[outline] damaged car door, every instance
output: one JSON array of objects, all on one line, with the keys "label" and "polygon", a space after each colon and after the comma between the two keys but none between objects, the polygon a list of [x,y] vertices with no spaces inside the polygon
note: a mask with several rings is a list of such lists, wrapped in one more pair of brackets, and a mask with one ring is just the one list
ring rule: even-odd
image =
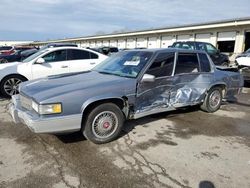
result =
[{"label": "damaged car door", "polygon": [[170,92],[172,87],[173,81],[173,70],[175,58],[175,52],[160,52],[156,57],[154,61],[146,71],[142,79],[138,84],[136,96],[136,102],[135,117],[141,117],[150,114],[159,112],[164,111],[168,108],[169,104]]},{"label": "damaged car door", "polygon": [[178,53],[175,70],[173,82],[174,87],[171,92],[170,101],[169,103],[175,108],[185,106],[198,104],[205,96],[206,92],[213,80],[213,75],[211,72],[211,65],[206,53]]}]

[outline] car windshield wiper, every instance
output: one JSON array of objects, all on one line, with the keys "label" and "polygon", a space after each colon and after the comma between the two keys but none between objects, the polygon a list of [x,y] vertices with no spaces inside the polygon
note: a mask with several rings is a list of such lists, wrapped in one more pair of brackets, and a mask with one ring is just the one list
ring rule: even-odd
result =
[{"label": "car windshield wiper", "polygon": [[101,71],[97,71],[98,73],[105,74],[113,75],[121,77],[132,78],[134,78],[134,76],[131,76],[126,74],[122,74],[109,72]]},{"label": "car windshield wiper", "polygon": [[101,71],[97,71],[98,73],[105,74],[114,75],[119,76],[121,75],[109,72]]}]

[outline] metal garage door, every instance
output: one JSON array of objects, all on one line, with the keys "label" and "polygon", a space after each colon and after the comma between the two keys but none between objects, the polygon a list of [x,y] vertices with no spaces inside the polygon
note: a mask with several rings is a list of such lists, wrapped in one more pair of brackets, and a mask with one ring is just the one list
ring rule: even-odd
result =
[{"label": "metal garage door", "polygon": [[97,47],[101,47],[102,45],[102,41],[97,41],[96,44]]},{"label": "metal garage door", "polygon": [[163,36],[162,39],[161,44],[161,48],[169,48],[167,47],[173,44],[174,41],[175,43],[175,39],[171,36]]},{"label": "metal garage door", "polygon": [[195,39],[195,41],[204,42],[208,42],[209,44],[211,35],[209,33],[207,34],[196,34]]},{"label": "metal garage door", "polygon": [[109,41],[103,41],[103,46],[109,46]]},{"label": "metal garage door", "polygon": [[126,48],[126,41],[124,40],[118,40],[118,47],[119,49],[123,49]]},{"label": "metal garage door", "polygon": [[97,47],[96,46],[95,42],[91,42],[90,45],[91,48]]},{"label": "metal garage door", "polygon": [[111,40],[110,42],[110,46],[115,47],[117,47],[117,41],[115,40]]},{"label": "metal garage door", "polygon": [[148,48],[157,48],[157,37],[150,37],[148,40]]},{"label": "metal garage door", "polygon": [[90,46],[90,43],[89,42],[85,42],[81,45],[84,47],[85,47],[85,48]]},{"label": "metal garage door", "polygon": [[127,39],[127,46],[125,47],[130,48],[135,48],[136,47],[136,43],[135,39]]},{"label": "metal garage door", "polygon": [[139,48],[146,48],[147,46],[147,39],[145,38],[137,38],[136,47]]},{"label": "metal garage door", "polygon": [[190,41],[191,39],[190,40],[190,35],[178,35],[177,37],[177,41]]},{"label": "metal garage door", "polygon": [[236,36],[236,32],[222,32],[218,33],[218,36],[217,41],[231,41],[235,40]]}]

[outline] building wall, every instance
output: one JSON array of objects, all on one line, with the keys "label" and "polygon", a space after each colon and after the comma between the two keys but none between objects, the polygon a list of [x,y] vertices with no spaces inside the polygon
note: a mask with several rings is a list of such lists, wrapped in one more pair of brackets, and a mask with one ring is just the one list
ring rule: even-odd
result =
[{"label": "building wall", "polygon": [[[244,51],[244,47],[245,37],[244,38],[245,31],[249,30],[250,26],[245,28],[218,28],[209,30],[191,31],[187,31],[179,33],[175,32],[171,33],[164,33],[156,35],[146,35],[142,36],[140,35],[136,35],[132,37],[124,37],[108,40],[96,40],[96,44],[102,44],[105,46],[115,46],[121,49],[128,48],[128,49],[137,48],[166,48],[170,46],[177,41],[195,41],[208,42],[212,44],[216,47],[218,47],[218,43],[225,41],[234,41],[234,49],[232,53],[226,53],[231,56],[230,59],[232,61],[234,60],[235,56]],[[101,45],[96,45],[99,46]]]},{"label": "building wall", "polygon": [[[226,22],[221,22],[211,23],[199,25],[160,29],[133,32],[114,34],[99,36],[86,37],[80,38],[66,39],[55,41],[49,41],[41,42],[40,44],[44,43],[55,42],[80,42],[79,46],[84,47],[116,46],[120,49],[129,48],[127,49],[138,48],[166,48],[170,46],[177,41],[197,41],[208,42],[212,44],[216,47],[220,48],[229,54],[233,59],[237,54],[241,53],[245,50],[245,46],[250,46],[250,45],[245,45],[245,33],[246,31],[250,32],[250,17],[249,19],[237,20]],[[228,44],[230,48],[226,49],[228,46]],[[250,39],[246,40],[249,41]]]}]

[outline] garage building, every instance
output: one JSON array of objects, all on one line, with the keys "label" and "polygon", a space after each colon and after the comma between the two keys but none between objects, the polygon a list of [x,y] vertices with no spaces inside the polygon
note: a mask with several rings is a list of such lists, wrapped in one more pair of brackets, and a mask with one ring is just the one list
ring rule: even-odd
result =
[{"label": "garage building", "polygon": [[196,24],[162,28],[146,30],[128,32],[94,36],[73,38],[58,40],[39,42],[35,42],[31,44],[36,45],[44,45],[48,43],[55,42],[72,42],[77,44],[82,47],[90,47],[111,46],[118,47],[119,49],[146,48],[166,48],[171,45],[176,41],[200,41],[212,43],[215,46],[222,52],[226,53],[231,56],[232,60],[237,54],[241,53],[250,47],[250,17],[246,18],[242,18],[227,20],[212,22]]}]

